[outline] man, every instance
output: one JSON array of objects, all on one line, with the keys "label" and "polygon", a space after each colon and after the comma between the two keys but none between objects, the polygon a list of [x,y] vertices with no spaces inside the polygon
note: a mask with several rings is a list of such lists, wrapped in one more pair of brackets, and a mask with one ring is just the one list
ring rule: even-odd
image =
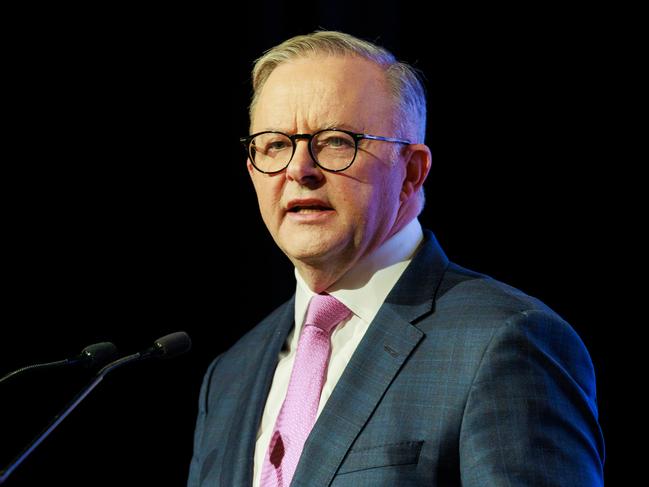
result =
[{"label": "man", "polygon": [[593,486],[602,485],[603,441],[597,420],[593,367],[586,349],[571,327],[539,301],[492,279],[449,263],[431,232],[422,230],[416,218],[423,206],[422,186],[431,166],[431,154],[424,142],[426,113],[423,88],[414,71],[377,46],[339,32],[319,32],[291,39],[267,52],[254,66],[250,134],[243,141],[248,150],[247,165],[264,222],[277,244],[295,266],[296,294],[209,366],[201,392],[189,486],[501,486]]}]

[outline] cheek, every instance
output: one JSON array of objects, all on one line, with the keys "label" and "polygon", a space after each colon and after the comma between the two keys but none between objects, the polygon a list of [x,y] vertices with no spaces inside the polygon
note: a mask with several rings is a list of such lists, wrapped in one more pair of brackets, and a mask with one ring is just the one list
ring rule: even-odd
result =
[{"label": "cheek", "polygon": [[358,219],[363,219],[359,223],[373,217],[377,210],[376,205],[381,202],[381,194],[383,191],[385,176],[375,168],[368,167],[367,161],[358,161],[362,163],[367,163],[365,167],[359,166],[356,171],[350,170],[338,180],[331,181],[340,184],[331,185],[338,195],[338,199],[344,201],[346,212]]},{"label": "cheek", "polygon": [[383,204],[380,186],[379,187],[368,181],[359,183],[355,182],[345,187],[340,193],[339,200],[343,200],[344,213],[346,224],[359,229],[374,225],[374,221],[381,218],[382,209]]},{"label": "cheek", "polygon": [[398,183],[398,175],[391,172],[386,172],[375,180],[370,193],[367,197],[367,207],[366,211],[368,222],[373,222],[375,225],[390,224],[394,219],[399,206],[400,185]]},{"label": "cheek", "polygon": [[281,186],[278,182],[271,178],[267,178],[253,177],[253,184],[256,193],[261,214],[264,220],[267,224],[271,223],[273,216],[277,211],[280,206],[281,190]]}]

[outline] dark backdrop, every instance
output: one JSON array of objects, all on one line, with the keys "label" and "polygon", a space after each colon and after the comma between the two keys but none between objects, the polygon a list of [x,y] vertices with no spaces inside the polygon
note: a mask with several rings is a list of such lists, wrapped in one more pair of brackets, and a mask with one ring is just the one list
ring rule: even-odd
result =
[{"label": "dark backdrop", "polygon": [[[581,11],[433,9],[425,14],[414,4],[390,2],[353,3],[331,0],[314,2],[277,2],[200,11],[154,10],[32,11],[6,17],[12,26],[4,68],[3,237],[2,283],[3,337],[0,341],[0,375],[26,364],[71,356],[92,342],[111,340],[126,354],[145,348],[157,337],[185,329],[195,341],[192,353],[171,361],[142,364],[114,372],[17,471],[9,485],[184,485],[190,459],[197,398],[202,377],[208,363],[293,292],[292,267],[274,246],[259,217],[238,137],[247,134],[248,73],[256,56],[289,36],[322,28],[343,30],[379,43],[424,72],[429,98],[428,143],[433,151],[433,168],[426,184],[428,201],[420,221],[437,235],[450,258],[461,265],[494,276],[544,300],[574,326],[590,350],[597,373],[601,419],[608,448],[607,475],[614,477],[618,437],[610,407],[618,300],[610,290],[616,223],[608,192],[613,176],[606,169],[611,158],[609,89],[615,64],[608,48],[610,35],[604,16]],[[0,462],[4,466],[89,379],[87,371],[33,372],[0,386]]]}]

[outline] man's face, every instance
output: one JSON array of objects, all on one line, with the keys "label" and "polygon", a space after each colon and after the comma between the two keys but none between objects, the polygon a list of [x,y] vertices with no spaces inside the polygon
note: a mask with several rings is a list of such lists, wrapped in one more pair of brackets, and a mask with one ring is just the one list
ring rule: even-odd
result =
[{"label": "man's face", "polygon": [[[262,217],[276,243],[299,269],[301,264],[319,267],[326,266],[347,269],[362,256],[372,251],[393,234],[400,205],[400,193],[405,174],[404,165],[393,159],[395,144],[379,141],[361,140],[355,162],[341,173],[327,172],[318,167],[310,157],[307,140],[298,140],[294,156],[286,170],[276,174],[259,173],[248,160],[248,169],[256,191]],[[362,58],[318,56],[286,62],[272,72],[262,89],[253,113],[252,133],[268,130],[280,131],[290,135],[297,133],[310,134],[322,129],[335,127],[374,135],[395,137],[393,99],[388,90],[384,75],[378,67]]]}]

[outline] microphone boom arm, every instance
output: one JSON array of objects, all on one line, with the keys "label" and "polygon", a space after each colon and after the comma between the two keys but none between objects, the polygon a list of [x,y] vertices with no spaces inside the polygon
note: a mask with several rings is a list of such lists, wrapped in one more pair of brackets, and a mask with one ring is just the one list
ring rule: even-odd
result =
[{"label": "microphone boom arm", "polygon": [[93,380],[80,391],[77,395],[32,442],[18,455],[6,469],[0,472],[0,484],[4,483],[11,474],[47,437],[90,393],[103,379],[109,372],[126,364],[141,358],[141,352],[123,357],[107,365],[99,371]]},{"label": "microphone boom arm", "polygon": [[168,358],[188,351],[191,347],[191,340],[185,332],[176,332],[158,339],[153,346],[141,352],[125,356],[110,363],[99,370],[93,380],[78,393],[75,397],[54,419],[11,463],[8,467],[0,472],[0,484],[4,483],[11,474],[42,442],[90,393],[103,379],[108,373],[131,362],[153,358]]}]

